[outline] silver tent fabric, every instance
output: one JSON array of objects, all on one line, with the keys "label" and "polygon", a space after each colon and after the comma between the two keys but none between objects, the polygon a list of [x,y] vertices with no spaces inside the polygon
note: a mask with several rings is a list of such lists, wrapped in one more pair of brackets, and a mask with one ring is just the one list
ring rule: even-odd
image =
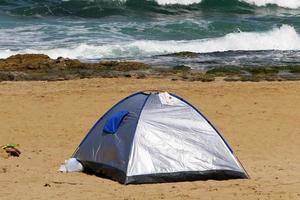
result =
[{"label": "silver tent fabric", "polygon": [[[194,108],[182,99],[168,93],[147,93],[139,92],[124,99],[114,106],[104,115],[97,122],[80,144],[72,156],[81,162],[85,169],[93,172],[97,174],[102,174],[120,182],[125,184],[132,183],[146,183],[189,180],[210,179],[247,178],[246,173],[235,157],[230,148],[210,123]],[[128,111],[129,113],[122,121],[115,134],[107,134],[102,130],[109,117],[120,111]]]},{"label": "silver tent fabric", "polygon": [[127,176],[133,176],[145,174],[164,173],[168,173],[184,171],[228,170],[239,171],[243,171],[238,162],[235,158],[222,139],[211,125],[195,110],[190,106],[174,96],[169,96],[169,102],[163,102],[166,95],[161,98],[153,93],[148,99],[144,107],[139,120],[134,138],[133,144],[127,171]]}]

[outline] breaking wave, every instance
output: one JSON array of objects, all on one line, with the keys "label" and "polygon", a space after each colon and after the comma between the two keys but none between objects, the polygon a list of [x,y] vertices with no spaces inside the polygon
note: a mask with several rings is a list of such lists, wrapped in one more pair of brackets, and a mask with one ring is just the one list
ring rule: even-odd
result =
[{"label": "breaking wave", "polygon": [[89,17],[95,18],[116,15],[144,14],[149,13],[174,14],[190,12],[201,10],[213,9],[221,12],[240,13],[245,13],[254,12],[257,6],[272,7],[270,8],[281,7],[291,9],[298,9],[300,6],[300,0],[48,0],[44,1],[28,0],[18,0],[14,1],[8,0],[0,0],[0,12],[12,15],[31,16],[66,16]]},{"label": "breaking wave", "polygon": [[234,51],[275,50],[300,50],[300,36],[292,26],[286,25],[282,25],[281,27],[272,29],[272,30],[265,32],[240,32],[228,34],[222,37],[216,38],[193,40],[176,41],[174,40],[168,41],[146,40],[139,40],[114,44],[107,44],[100,46],[96,46],[85,44],[81,44],[75,47],[50,49],[46,50],[32,49],[26,49],[19,51],[14,51],[8,50],[0,52],[0,57],[3,58],[19,53],[41,53],[46,54],[53,58],[61,56],[70,58],[89,59],[114,58],[129,57],[142,57],[186,51],[201,53]]},{"label": "breaking wave", "polygon": [[300,7],[300,1],[298,0],[241,0],[247,3],[256,5],[257,6],[262,6],[275,5],[279,7],[289,8],[292,9],[296,9]]},{"label": "breaking wave", "polygon": [[[240,0],[238,1],[244,2],[258,6],[262,6],[275,5],[279,7],[289,8],[294,9],[296,9],[300,7],[300,1],[298,0]],[[177,4],[181,5],[185,5],[198,4],[202,2],[202,0],[156,0],[156,2],[160,5]],[[224,4],[226,4],[226,0],[225,1],[219,0]],[[227,0],[227,2],[231,2],[229,1]],[[210,0],[206,0],[208,1]]]}]

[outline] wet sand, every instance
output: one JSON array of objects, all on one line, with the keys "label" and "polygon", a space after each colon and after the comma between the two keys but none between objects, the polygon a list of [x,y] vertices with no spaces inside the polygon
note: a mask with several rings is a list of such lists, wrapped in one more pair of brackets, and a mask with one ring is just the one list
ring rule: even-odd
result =
[{"label": "wet sand", "polygon": [[[18,158],[0,159],[0,200],[21,199],[25,200],[44,199],[180,199],[273,199],[300,199],[300,127],[299,123],[300,115],[300,82],[231,82],[217,81],[206,83],[177,81],[154,79],[113,78],[109,79],[88,79],[53,82],[30,81],[24,82],[0,82],[0,144],[11,143],[18,143],[23,154]],[[70,156],[91,127],[102,114],[121,99],[134,92],[148,89],[159,89],[173,92],[183,97],[201,110],[220,131],[232,147],[251,177],[249,180],[211,181],[205,181],[125,186],[113,181],[82,173],[64,174],[57,172],[59,165]]]}]

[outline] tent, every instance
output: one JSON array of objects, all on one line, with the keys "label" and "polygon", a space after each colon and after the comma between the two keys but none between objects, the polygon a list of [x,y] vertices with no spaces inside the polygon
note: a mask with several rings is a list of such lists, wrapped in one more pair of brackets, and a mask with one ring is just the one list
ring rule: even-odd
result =
[{"label": "tent", "polygon": [[110,178],[124,184],[150,183],[184,181],[215,179],[220,180],[242,178],[248,178],[247,174],[238,160],[235,156],[231,148],[221,135],[205,117],[194,107],[189,103],[180,97],[166,92],[138,92],[127,97],[118,103],[99,119],[79,145],[73,155],[84,167],[85,170]]}]

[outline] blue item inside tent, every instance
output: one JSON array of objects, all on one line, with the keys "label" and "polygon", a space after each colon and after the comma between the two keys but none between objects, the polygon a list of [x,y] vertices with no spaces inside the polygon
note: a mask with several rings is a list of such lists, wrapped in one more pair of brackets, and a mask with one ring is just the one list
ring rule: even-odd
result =
[{"label": "blue item inside tent", "polygon": [[112,134],[116,133],[122,121],[125,117],[125,116],[129,114],[129,112],[127,111],[120,111],[114,114],[106,120],[106,122],[103,129],[104,132]]}]

